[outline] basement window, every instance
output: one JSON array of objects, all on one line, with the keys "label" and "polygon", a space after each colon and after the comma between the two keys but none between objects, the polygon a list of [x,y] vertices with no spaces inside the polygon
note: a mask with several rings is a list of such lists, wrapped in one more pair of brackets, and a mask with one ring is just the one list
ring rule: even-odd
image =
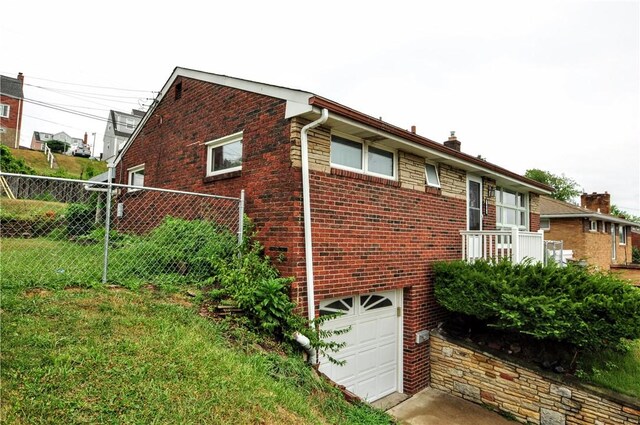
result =
[{"label": "basement window", "polygon": [[11,105],[4,104],[0,104],[0,117],[5,118],[9,118],[10,106]]},{"label": "basement window", "polygon": [[207,176],[210,176],[242,170],[242,142],[243,132],[239,132],[204,143],[207,147]]},{"label": "basement window", "polygon": [[426,185],[434,187],[441,187],[438,172],[436,165],[429,163],[425,163],[426,181]]},{"label": "basement window", "polygon": [[391,179],[395,178],[397,161],[395,152],[379,146],[374,146],[367,143],[352,140],[339,136],[333,135],[331,139],[331,164],[333,167]]}]

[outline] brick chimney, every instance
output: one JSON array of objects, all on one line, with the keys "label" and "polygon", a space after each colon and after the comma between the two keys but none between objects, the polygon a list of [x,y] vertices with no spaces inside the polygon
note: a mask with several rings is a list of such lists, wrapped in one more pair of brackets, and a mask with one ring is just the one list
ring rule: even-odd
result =
[{"label": "brick chimney", "polygon": [[86,131],[84,134],[83,144],[86,146],[88,143],[88,139],[87,141],[88,136]]},{"label": "brick chimney", "polygon": [[457,139],[455,135],[455,131],[450,131],[451,135],[449,136],[448,140],[443,143],[445,147],[446,147],[459,151],[461,150],[461,142]]},{"label": "brick chimney", "polygon": [[593,211],[598,212],[605,214],[610,214],[610,195],[605,190],[604,194],[599,194],[595,192],[591,194],[583,193],[581,196],[581,207],[586,208]]},{"label": "brick chimney", "polygon": [[20,82],[22,86],[23,85],[24,77],[22,72],[19,72],[17,76],[17,78]]}]

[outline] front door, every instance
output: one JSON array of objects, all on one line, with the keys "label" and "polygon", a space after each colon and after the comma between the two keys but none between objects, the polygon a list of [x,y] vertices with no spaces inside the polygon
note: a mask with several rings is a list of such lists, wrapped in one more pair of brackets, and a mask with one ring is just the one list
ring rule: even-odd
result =
[{"label": "front door", "polygon": [[467,220],[467,230],[482,230],[482,182],[478,177],[469,176],[468,181],[467,205],[468,209]]},{"label": "front door", "polygon": [[[482,230],[482,202],[481,198],[482,190],[482,184],[481,180],[472,176],[468,176],[467,195],[467,230],[474,231],[478,231]],[[469,259],[482,258],[482,235],[478,234],[473,234],[468,236],[467,240],[468,242],[467,250]]]}]

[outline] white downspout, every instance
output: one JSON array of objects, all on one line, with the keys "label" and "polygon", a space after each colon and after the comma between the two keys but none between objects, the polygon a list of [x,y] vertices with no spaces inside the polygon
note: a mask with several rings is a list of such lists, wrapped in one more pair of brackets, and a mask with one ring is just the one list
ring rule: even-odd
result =
[{"label": "white downspout", "polygon": [[301,151],[302,173],[303,199],[304,235],[305,243],[305,260],[306,270],[308,309],[308,316],[310,322],[315,318],[314,281],[312,243],[311,214],[310,205],[310,190],[309,175],[308,152],[308,137],[307,133],[309,129],[319,126],[327,121],[329,114],[327,109],[323,108],[319,119],[304,126],[301,131]]}]

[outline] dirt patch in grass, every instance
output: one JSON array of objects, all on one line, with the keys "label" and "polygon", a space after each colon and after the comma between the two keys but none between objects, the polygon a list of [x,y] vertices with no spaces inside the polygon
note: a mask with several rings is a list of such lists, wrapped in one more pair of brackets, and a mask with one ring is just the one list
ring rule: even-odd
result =
[{"label": "dirt patch in grass", "polygon": [[40,297],[44,297],[50,295],[51,291],[46,289],[40,288],[32,288],[25,290],[24,295],[28,298]]}]

